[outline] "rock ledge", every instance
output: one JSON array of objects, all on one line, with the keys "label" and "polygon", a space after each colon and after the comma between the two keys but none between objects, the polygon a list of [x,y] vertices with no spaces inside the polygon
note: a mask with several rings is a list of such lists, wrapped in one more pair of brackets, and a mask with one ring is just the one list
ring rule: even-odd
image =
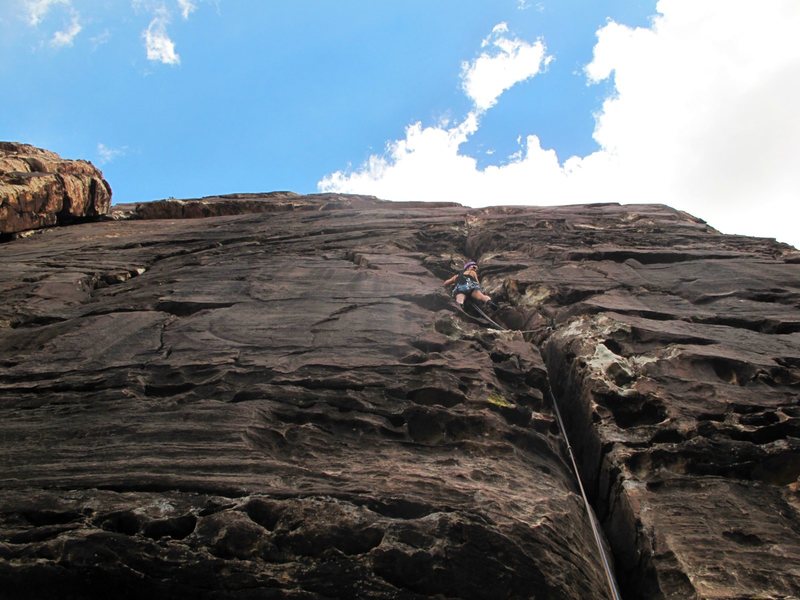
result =
[{"label": "rock ledge", "polygon": [[11,142],[0,142],[0,234],[14,234],[29,230],[75,222],[104,215],[108,212],[111,200],[111,189],[100,171],[89,162],[81,160],[65,160],[55,153],[26,144]]}]

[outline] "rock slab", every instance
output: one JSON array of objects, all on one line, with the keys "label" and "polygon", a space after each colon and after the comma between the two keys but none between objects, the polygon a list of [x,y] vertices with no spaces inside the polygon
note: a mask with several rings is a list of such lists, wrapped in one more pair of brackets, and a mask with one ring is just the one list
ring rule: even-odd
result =
[{"label": "rock slab", "polygon": [[8,234],[73,222],[86,218],[94,218],[108,213],[111,200],[111,189],[99,170],[87,161],[63,159],[55,153],[26,144],[11,142],[0,142],[0,234]]},{"label": "rock slab", "polygon": [[[605,579],[549,398],[551,388],[561,406],[587,489],[604,529],[624,598],[800,598],[800,280],[798,251],[774,241],[718,234],[699,220],[665,206],[611,205],[469,209],[457,205],[395,204],[355,195],[273,196],[274,210],[207,218],[110,221],[54,229],[0,246],[0,513],[0,588],[8,598],[609,598]],[[483,284],[501,306],[495,315],[509,330],[491,330],[462,316],[440,285],[466,257],[479,260]]]}]

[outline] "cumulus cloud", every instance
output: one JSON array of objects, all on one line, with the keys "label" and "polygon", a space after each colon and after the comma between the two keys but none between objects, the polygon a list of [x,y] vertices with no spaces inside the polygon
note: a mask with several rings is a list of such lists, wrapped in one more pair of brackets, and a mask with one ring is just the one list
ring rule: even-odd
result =
[{"label": "cumulus cloud", "polygon": [[800,176],[794,164],[800,152],[800,124],[796,115],[800,94],[800,49],[792,41],[800,24],[800,6],[791,0],[775,0],[754,11],[748,4],[717,0],[700,3],[662,0],[657,4],[660,15],[650,28],[633,29],[611,22],[599,31],[593,59],[585,71],[592,82],[613,76],[617,93],[606,101],[597,119],[594,136],[606,156],[615,158],[617,171],[633,184],[623,200],[632,201],[643,195],[694,212],[726,232],[744,231],[800,241],[800,236],[786,222],[797,222]]},{"label": "cumulus cloud", "polygon": [[506,23],[500,23],[494,27],[490,36],[483,40],[482,48],[491,47],[491,51],[483,51],[475,61],[463,63],[461,76],[463,89],[467,95],[474,103],[477,109],[484,111],[492,107],[502,93],[519,83],[535,76],[550,61],[543,42],[539,40],[531,44],[517,38],[508,38],[508,27]]},{"label": "cumulus cloud", "polygon": [[[504,164],[479,168],[475,159],[460,152],[462,145],[480,126],[474,113],[457,127],[410,125],[404,139],[388,143],[385,155],[371,157],[355,171],[333,173],[319,181],[319,190],[374,194],[388,199],[452,200],[475,206],[510,203],[545,204],[604,201],[665,203],[696,215],[725,232],[770,236],[800,246],[796,223],[800,221],[800,170],[795,167],[800,151],[800,121],[795,114],[800,103],[800,46],[794,42],[800,26],[800,7],[795,0],[772,0],[755,8],[747,2],[660,0],[650,27],[634,28],[610,21],[598,31],[593,58],[584,71],[588,83],[612,80],[615,88],[596,116],[594,137],[601,149],[588,155],[559,159],[554,150],[543,148],[534,132],[526,136],[518,152]],[[502,63],[487,61],[486,74],[481,73],[467,86],[468,68],[463,71],[465,93],[484,111],[492,107],[504,90],[521,80],[523,70],[501,76],[491,72]],[[514,56],[514,45],[495,46],[497,39],[509,39],[501,26],[486,43],[499,49],[497,56]],[[543,43],[539,65],[545,64]]]},{"label": "cumulus cloud", "polygon": [[82,28],[79,15],[76,11],[72,10],[69,24],[62,30],[56,32],[50,40],[50,46],[57,48],[71,46],[75,38],[80,32]]},{"label": "cumulus cloud", "polygon": [[397,199],[412,198],[422,200],[435,200],[443,196],[457,196],[462,184],[453,189],[454,182],[463,176],[474,178],[476,172],[476,160],[459,154],[457,149],[479,128],[476,114],[472,112],[464,122],[449,129],[441,127],[423,127],[421,123],[415,123],[407,127],[405,139],[389,143],[385,156],[371,156],[366,164],[354,173],[337,172],[327,177],[320,185],[322,190],[343,191],[354,189],[369,189],[367,193],[386,198]]},{"label": "cumulus cloud", "polygon": [[156,11],[149,25],[142,35],[145,41],[147,59],[153,61],[171,65],[176,65],[180,64],[180,57],[175,49],[175,45],[167,33],[167,26],[170,20],[170,16],[168,11],[164,7],[160,7]]}]

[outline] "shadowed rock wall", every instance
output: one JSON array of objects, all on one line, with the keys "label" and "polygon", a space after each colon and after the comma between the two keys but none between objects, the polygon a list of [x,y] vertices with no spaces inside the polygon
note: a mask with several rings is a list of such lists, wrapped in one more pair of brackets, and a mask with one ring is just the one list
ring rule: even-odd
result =
[{"label": "shadowed rock wall", "polygon": [[[585,512],[547,398],[548,375],[568,423],[584,476],[615,556],[618,576],[626,598],[785,598],[799,595],[800,519],[798,515],[800,342],[798,253],[768,240],[719,235],[697,220],[666,207],[613,205],[470,210],[454,205],[392,204],[361,196],[290,196],[269,199],[285,208],[260,214],[195,219],[95,223],[55,230],[2,246],[0,315],[0,583],[10,598],[101,597],[158,598],[608,598]],[[485,285],[504,306],[496,315],[516,333],[487,330],[456,313],[440,284],[465,256],[480,260]]]},{"label": "shadowed rock wall", "polygon": [[504,290],[516,308],[505,318],[523,329],[548,324],[534,336],[542,349],[554,390],[561,401],[586,482],[615,553],[618,577],[628,598],[800,598],[800,328],[800,254],[793,248],[767,240],[712,234],[704,224],[666,207],[597,205],[590,207],[490,210],[471,214],[470,252],[488,258],[486,270],[495,286]]}]

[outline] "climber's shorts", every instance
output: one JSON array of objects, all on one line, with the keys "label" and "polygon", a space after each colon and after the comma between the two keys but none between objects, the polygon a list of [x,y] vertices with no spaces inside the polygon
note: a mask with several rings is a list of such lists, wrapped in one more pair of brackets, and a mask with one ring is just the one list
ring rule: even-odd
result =
[{"label": "climber's shorts", "polygon": [[472,291],[477,290],[482,290],[481,286],[477,283],[473,281],[469,281],[462,284],[457,285],[454,287],[451,295],[456,296],[457,294],[461,294],[470,295]]}]

